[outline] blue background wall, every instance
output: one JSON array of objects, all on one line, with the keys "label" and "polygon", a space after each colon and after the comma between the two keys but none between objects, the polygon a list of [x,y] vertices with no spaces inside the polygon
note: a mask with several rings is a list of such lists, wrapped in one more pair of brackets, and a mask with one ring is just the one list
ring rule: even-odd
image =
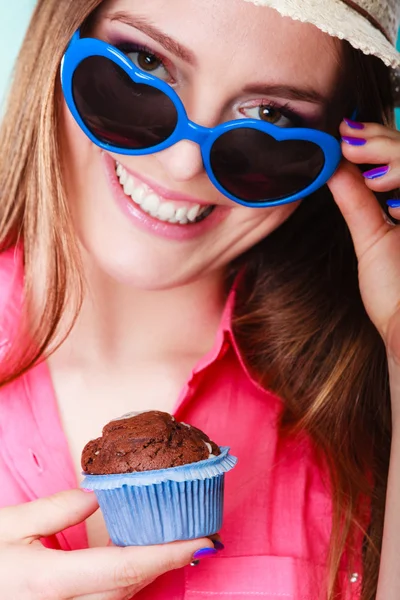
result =
[{"label": "blue background wall", "polygon": [[0,0],[0,26],[1,30],[0,41],[0,103],[2,104],[10,80],[11,70],[20,46],[36,0]]},{"label": "blue background wall", "polygon": [[[13,0],[9,2],[5,0],[0,0],[0,22],[1,26],[0,45],[0,107],[2,104],[9,84],[12,67],[19,48],[32,11],[35,4],[36,0]],[[397,125],[400,130],[400,108],[397,112]],[[400,51],[400,36],[399,38],[398,47]]]}]

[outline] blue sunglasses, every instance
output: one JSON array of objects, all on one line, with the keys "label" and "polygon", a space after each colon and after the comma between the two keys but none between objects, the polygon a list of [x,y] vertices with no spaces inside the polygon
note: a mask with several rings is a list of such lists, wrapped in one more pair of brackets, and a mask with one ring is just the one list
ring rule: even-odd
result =
[{"label": "blue sunglasses", "polygon": [[66,102],[75,120],[91,141],[104,150],[123,155],[146,155],[163,150],[182,140],[190,140],[200,146],[204,167],[212,183],[220,192],[233,201],[248,207],[263,207],[280,205],[302,199],[322,187],[335,172],[342,157],[340,143],[334,136],[321,131],[307,128],[284,128],[254,119],[239,119],[223,123],[213,128],[203,127],[189,120],[181,100],[169,84],[140,69],[122,52],[110,44],[94,38],[81,38],[78,30],[73,37],[61,62],[61,83]]}]

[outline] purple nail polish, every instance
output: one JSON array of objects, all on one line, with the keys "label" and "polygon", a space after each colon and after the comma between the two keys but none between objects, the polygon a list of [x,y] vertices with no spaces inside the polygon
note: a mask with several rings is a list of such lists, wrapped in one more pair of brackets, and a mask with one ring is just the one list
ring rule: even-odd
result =
[{"label": "purple nail polish", "polygon": [[361,123],[347,118],[343,118],[344,122],[351,128],[354,129],[361,130],[365,128],[364,124]]},{"label": "purple nail polish", "polygon": [[95,491],[90,489],[85,488],[81,488],[82,491],[86,493],[92,493]]},{"label": "purple nail polish", "polygon": [[387,200],[386,204],[391,208],[399,208],[400,206],[400,199],[389,199],[391,200]]},{"label": "purple nail polish", "polygon": [[344,142],[350,145],[355,146],[362,146],[366,144],[367,140],[363,138],[358,138],[347,136],[343,136],[342,139]]},{"label": "purple nail polish", "polygon": [[363,176],[368,179],[372,180],[383,176],[388,173],[389,169],[389,165],[384,165],[386,166],[382,166],[375,168],[374,168],[363,173]]},{"label": "purple nail polish", "polygon": [[224,550],[225,547],[223,543],[218,540],[212,540],[214,545],[214,548],[219,551]]},{"label": "purple nail polish", "polygon": [[193,554],[193,561],[200,560],[198,559],[214,556],[216,555],[218,551],[214,548],[207,548],[209,547],[200,549]]}]

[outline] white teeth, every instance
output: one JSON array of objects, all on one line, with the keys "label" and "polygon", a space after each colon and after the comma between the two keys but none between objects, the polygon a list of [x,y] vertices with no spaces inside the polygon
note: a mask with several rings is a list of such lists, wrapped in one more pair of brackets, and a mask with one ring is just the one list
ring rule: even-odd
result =
[{"label": "white teeth", "polygon": [[175,208],[173,204],[169,202],[161,204],[161,205],[158,210],[157,217],[158,218],[164,221],[165,221],[169,220],[173,218],[175,214]]},{"label": "white teeth", "polygon": [[128,196],[147,213],[161,221],[184,225],[195,222],[198,217],[204,212],[210,208],[209,206],[194,205],[182,206],[176,209],[175,204],[169,201],[163,201],[159,196],[154,193],[152,189],[136,180],[131,176],[121,164],[116,162],[116,173],[125,194]]},{"label": "white teeth", "polygon": [[197,204],[191,208],[190,209],[187,213],[187,218],[190,222],[194,222],[196,219],[199,213],[201,207]]},{"label": "white teeth", "polygon": [[180,207],[176,212],[176,219],[180,222],[184,221],[182,220],[187,220],[187,213],[188,209],[185,207]]},{"label": "white teeth", "polygon": [[160,200],[155,194],[151,194],[146,196],[141,206],[144,210],[153,216],[157,215],[160,204]]},{"label": "white teeth", "polygon": [[129,176],[126,182],[125,181],[124,190],[125,194],[129,196],[131,195],[134,189],[134,182],[133,178]]},{"label": "white teeth", "polygon": [[132,192],[131,196],[135,203],[139,204],[137,205],[142,205],[147,193],[145,188],[143,187],[145,186],[140,186],[136,188]]},{"label": "white teeth", "polygon": [[202,214],[210,209],[210,205],[202,207],[199,211],[198,216],[198,217],[202,215]]},{"label": "white teeth", "polygon": [[128,178],[128,175],[126,170],[124,168],[120,177],[120,182],[122,186],[124,186]]}]

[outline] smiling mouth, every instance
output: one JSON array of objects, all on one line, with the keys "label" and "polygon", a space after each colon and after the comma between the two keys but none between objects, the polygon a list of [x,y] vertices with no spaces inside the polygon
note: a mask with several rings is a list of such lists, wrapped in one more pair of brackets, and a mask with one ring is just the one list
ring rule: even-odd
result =
[{"label": "smiling mouth", "polygon": [[182,201],[176,202],[164,199],[160,196],[150,187],[130,174],[120,163],[116,162],[115,167],[118,180],[126,196],[136,204],[143,211],[159,221],[166,222],[173,224],[188,226],[202,221],[208,217],[215,209],[215,205],[200,206],[202,205]]}]

